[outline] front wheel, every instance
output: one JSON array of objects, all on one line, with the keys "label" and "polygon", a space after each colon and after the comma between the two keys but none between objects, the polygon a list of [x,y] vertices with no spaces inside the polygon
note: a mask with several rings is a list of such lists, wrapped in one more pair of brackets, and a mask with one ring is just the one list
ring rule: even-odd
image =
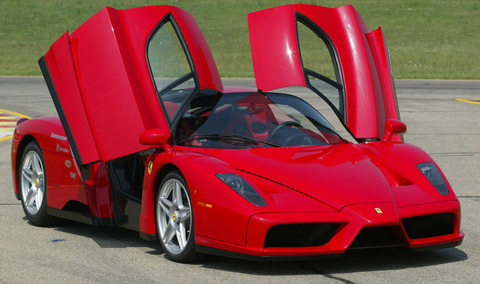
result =
[{"label": "front wheel", "polygon": [[157,231],[157,235],[161,245],[168,258],[178,262],[191,262],[198,259],[198,255],[195,250],[194,237],[194,221],[191,200],[187,184],[179,172],[174,171],[166,175],[158,189],[156,198],[155,215]]},{"label": "front wheel", "polygon": [[37,226],[43,226],[50,225],[54,219],[47,214],[47,198],[45,164],[42,152],[36,141],[33,141],[28,144],[23,152],[20,165],[17,172],[18,186],[21,196],[22,206],[26,216],[30,223]]}]

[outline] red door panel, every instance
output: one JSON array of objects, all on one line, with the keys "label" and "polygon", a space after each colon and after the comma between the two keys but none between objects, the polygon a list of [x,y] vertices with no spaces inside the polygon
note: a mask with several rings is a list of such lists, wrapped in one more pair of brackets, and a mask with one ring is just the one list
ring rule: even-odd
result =
[{"label": "red door panel", "polygon": [[159,24],[165,21],[175,22],[175,28],[193,70],[197,89],[214,89],[222,92],[223,87],[214,61],[207,44],[197,24],[190,14],[178,8],[170,6],[152,6],[123,10],[117,10],[108,7],[103,9],[88,20],[70,35],[66,34],[56,41],[40,63],[50,90],[73,150],[80,164],[88,164],[99,160],[106,161],[144,150],[149,147],[139,144],[139,135],[147,129],[160,128],[169,133],[170,129],[153,83],[146,54],[146,46],[151,35]]},{"label": "red door panel", "polygon": [[298,45],[297,21],[306,22],[317,34],[321,34],[324,39],[331,48],[338,66],[345,104],[343,109],[337,110],[342,121],[355,137],[359,139],[379,139],[383,136],[385,119],[396,117],[396,102],[392,78],[384,74],[390,74],[388,58],[381,54],[381,50],[385,48],[383,37],[369,36],[370,30],[356,10],[350,5],[334,8],[298,4],[281,6],[260,11],[249,14],[249,25],[252,56],[257,86],[259,90],[266,91],[291,86],[309,86]]},{"label": "red door panel", "polygon": [[[379,80],[383,102],[383,106],[385,113],[385,119],[396,119],[400,120],[400,116],[398,108],[396,93],[389,55],[388,49],[384,37],[381,27],[366,34],[366,37],[372,53],[377,69],[377,73]],[[403,141],[403,135],[392,135],[392,141]],[[377,108],[381,108],[381,106],[377,106]]]}]

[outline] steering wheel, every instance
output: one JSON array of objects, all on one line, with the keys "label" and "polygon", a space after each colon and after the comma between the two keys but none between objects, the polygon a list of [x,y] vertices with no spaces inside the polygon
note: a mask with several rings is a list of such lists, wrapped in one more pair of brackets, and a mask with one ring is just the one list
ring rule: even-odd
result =
[{"label": "steering wheel", "polygon": [[288,126],[294,126],[298,128],[303,128],[301,124],[295,121],[286,121],[275,127],[275,128],[271,133],[269,136],[268,140],[271,141],[279,131],[282,128]]}]

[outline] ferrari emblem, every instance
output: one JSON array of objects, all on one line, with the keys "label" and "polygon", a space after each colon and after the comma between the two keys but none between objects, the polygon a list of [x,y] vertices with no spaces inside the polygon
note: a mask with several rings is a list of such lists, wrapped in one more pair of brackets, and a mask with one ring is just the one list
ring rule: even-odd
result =
[{"label": "ferrari emblem", "polygon": [[148,164],[147,170],[148,168],[148,174],[151,174],[153,166],[153,161],[150,161]]},{"label": "ferrari emblem", "polygon": [[175,221],[176,221],[177,217],[176,219],[176,215],[174,212],[172,215],[172,220]]},{"label": "ferrari emblem", "polygon": [[381,209],[379,208],[375,208],[375,209],[378,214],[382,214],[383,213]]}]

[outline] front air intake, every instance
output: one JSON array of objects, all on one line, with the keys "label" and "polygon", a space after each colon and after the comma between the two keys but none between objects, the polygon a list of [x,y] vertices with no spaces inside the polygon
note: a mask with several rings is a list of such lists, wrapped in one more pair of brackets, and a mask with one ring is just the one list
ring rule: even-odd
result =
[{"label": "front air intake", "polygon": [[405,245],[405,239],[403,236],[404,234],[399,226],[382,226],[380,227],[368,227],[361,230],[356,237],[350,246],[349,249],[370,248],[388,247],[395,246],[400,246]]},{"label": "front air intake", "polygon": [[409,238],[411,239],[415,239],[433,237],[450,234],[454,233],[454,213],[443,213],[441,214],[436,214],[420,216],[408,218],[402,220],[403,224]]},{"label": "front air intake", "polygon": [[334,235],[340,224],[338,223],[298,223],[296,224],[284,224],[272,226],[267,232],[264,247],[300,247],[321,246],[327,244]]}]

